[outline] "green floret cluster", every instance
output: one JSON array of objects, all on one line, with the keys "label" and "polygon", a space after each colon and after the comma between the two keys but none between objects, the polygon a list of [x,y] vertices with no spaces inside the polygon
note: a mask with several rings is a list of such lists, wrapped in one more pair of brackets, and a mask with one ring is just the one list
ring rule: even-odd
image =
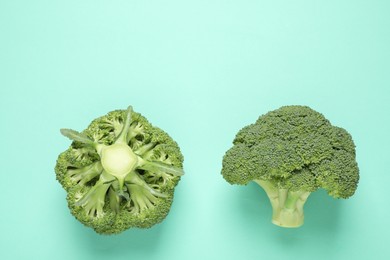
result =
[{"label": "green floret cluster", "polygon": [[359,170],[355,157],[355,146],[349,133],[344,129],[334,126],[321,114],[306,106],[285,106],[259,117],[255,123],[245,127],[238,132],[233,142],[233,147],[227,151],[223,159],[222,175],[228,183],[245,185],[252,181],[258,183],[266,192],[273,208],[273,224],[285,227],[297,227],[303,224],[303,206],[310,194],[320,188],[324,189],[335,198],[348,198],[354,194],[359,180]]},{"label": "green floret cluster", "polygon": [[153,126],[141,114],[134,112],[130,106],[127,110],[116,110],[96,119],[81,133],[70,129],[61,129],[61,133],[73,141],[70,147],[59,155],[55,169],[57,179],[67,192],[67,201],[72,214],[85,225],[93,228],[97,233],[106,234],[116,234],[133,227],[148,228],[162,221],[167,215],[171,207],[175,187],[183,174],[183,157],[177,144],[169,135],[162,130]]}]

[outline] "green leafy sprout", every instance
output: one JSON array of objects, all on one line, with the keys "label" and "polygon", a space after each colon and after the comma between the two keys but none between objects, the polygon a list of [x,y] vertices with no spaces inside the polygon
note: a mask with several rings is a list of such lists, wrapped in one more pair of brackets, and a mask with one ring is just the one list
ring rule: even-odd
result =
[{"label": "green leafy sprout", "polygon": [[320,188],[325,189],[329,195],[335,198],[348,198],[354,194],[359,180],[359,171],[355,156],[355,146],[350,134],[344,129],[334,126],[321,114],[306,106],[285,106],[259,117],[255,123],[245,127],[238,132],[233,142],[233,147],[227,151],[223,158],[222,169],[222,174],[225,180],[231,184],[245,185],[252,181],[261,186],[269,197],[273,211],[272,222],[280,227],[298,227],[302,225],[304,220],[303,207],[310,194]]},{"label": "green leafy sprout", "polygon": [[97,233],[106,234],[116,234],[133,227],[148,228],[162,221],[167,215],[171,206],[175,187],[183,174],[183,157],[177,144],[170,136],[160,129],[151,125],[141,114],[134,112],[131,106],[126,110],[116,110],[92,121],[88,128],[82,132],[69,129],[61,129],[61,133],[73,141],[69,149],[60,154],[55,168],[57,179],[68,193],[67,197],[68,205],[73,215],[81,222],[87,226],[92,227]]}]

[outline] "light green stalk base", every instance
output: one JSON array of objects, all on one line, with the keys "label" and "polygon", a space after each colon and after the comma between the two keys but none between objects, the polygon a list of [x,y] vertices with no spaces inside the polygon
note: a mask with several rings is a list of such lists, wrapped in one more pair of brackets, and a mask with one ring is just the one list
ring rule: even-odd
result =
[{"label": "light green stalk base", "polygon": [[289,191],[288,189],[279,189],[273,185],[269,182],[262,180],[255,180],[255,182],[261,186],[266,192],[270,200],[273,210],[272,223],[279,226],[289,228],[293,228],[300,227],[304,222],[304,217],[303,206],[311,192],[296,191],[298,192]]}]

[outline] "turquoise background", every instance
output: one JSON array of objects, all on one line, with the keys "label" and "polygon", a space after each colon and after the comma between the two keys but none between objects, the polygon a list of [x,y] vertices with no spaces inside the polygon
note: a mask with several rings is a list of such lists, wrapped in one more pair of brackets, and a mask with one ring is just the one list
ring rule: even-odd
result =
[{"label": "turquoise background", "polygon": [[[389,241],[389,209],[390,55],[390,1],[360,0],[257,1],[253,0],[141,1],[106,1],[0,0],[0,58],[1,168],[0,259],[306,259],[390,259]],[[148,230],[129,230],[117,236],[102,236],[83,226],[70,215],[65,199],[66,193],[55,179],[54,166],[58,154],[69,146],[70,142],[59,134],[59,128],[66,127],[82,130],[95,118],[115,109],[126,108],[129,104],[171,135],[179,143],[185,158],[185,174],[177,188],[171,212],[163,223]],[[305,225],[298,229],[283,229],[271,224],[271,207],[264,192],[254,184],[246,186],[230,186],[220,175],[222,157],[239,128],[255,121],[259,115],[282,106],[293,104],[308,105],[321,112],[335,125],[346,128],[352,135],[356,144],[361,178],[356,195],[348,200],[334,200],[321,191],[313,194],[305,206]]]}]

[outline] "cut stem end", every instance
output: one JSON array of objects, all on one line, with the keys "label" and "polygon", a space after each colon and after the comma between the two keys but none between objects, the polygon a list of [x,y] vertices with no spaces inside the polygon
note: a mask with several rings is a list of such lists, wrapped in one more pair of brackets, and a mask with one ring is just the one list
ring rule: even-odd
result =
[{"label": "cut stem end", "polygon": [[288,228],[296,228],[302,226],[304,222],[304,216],[302,211],[302,214],[296,210],[291,210],[276,208],[277,209],[273,209],[272,223],[278,226]]}]

